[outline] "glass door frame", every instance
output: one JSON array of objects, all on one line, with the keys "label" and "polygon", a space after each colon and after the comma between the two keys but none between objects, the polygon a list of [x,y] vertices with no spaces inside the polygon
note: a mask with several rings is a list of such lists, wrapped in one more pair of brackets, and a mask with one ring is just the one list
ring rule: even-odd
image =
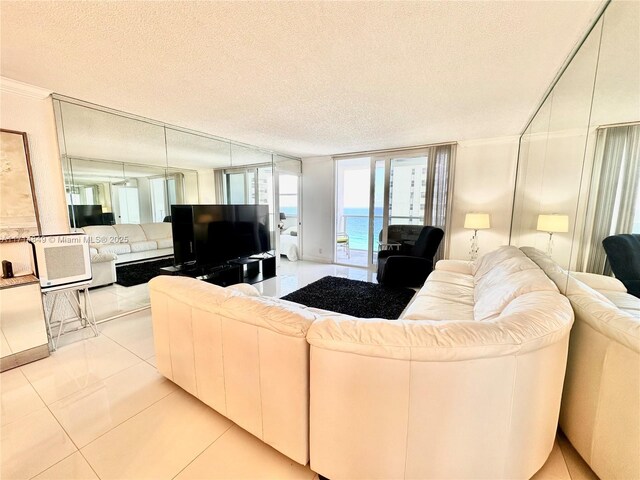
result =
[{"label": "glass door frame", "polygon": [[281,253],[280,244],[280,231],[277,227],[279,222],[280,206],[280,175],[287,175],[296,177],[297,201],[297,214],[296,223],[299,260],[302,260],[303,256],[302,248],[303,246],[302,234],[303,236],[302,215],[302,173],[287,171],[280,171],[274,168],[273,177],[274,211],[274,221],[275,249],[277,253],[277,263],[279,266]]},{"label": "glass door frame", "polygon": [[[370,171],[369,179],[370,185],[369,208],[369,219],[367,257],[367,265],[359,265],[338,260],[335,244],[333,251],[334,263],[339,265],[356,266],[371,269],[377,267],[377,255],[375,258],[373,253],[377,254],[376,242],[387,243],[390,214],[390,197],[391,163],[393,159],[398,159],[416,157],[427,157],[426,166],[429,170],[429,162],[435,161],[434,153],[436,145],[412,149],[378,152],[364,153],[360,155],[351,155],[342,157],[334,157],[335,172],[334,179],[335,190],[334,227],[334,238],[337,233],[338,227],[337,207],[338,203],[338,161],[368,157],[370,161],[369,167]],[[382,184],[383,192],[382,223],[382,235],[379,241],[375,231],[375,220],[376,214],[375,210],[376,168],[378,162],[383,162],[384,174],[384,180]],[[425,224],[431,203],[427,201],[427,194],[424,201],[423,225]]]}]

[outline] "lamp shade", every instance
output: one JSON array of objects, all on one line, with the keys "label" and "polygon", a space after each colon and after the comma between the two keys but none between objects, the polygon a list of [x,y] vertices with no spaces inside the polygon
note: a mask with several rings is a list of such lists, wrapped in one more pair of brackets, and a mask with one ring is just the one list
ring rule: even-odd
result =
[{"label": "lamp shade", "polygon": [[285,220],[286,218],[286,214],[284,212],[280,212],[279,215],[280,220]]},{"label": "lamp shade", "polygon": [[488,213],[467,213],[465,217],[464,228],[477,230],[482,229],[486,229],[490,228],[490,219]]},{"label": "lamp shade", "polygon": [[537,230],[552,233],[558,232],[561,233],[568,232],[568,215],[554,214],[540,214],[538,217],[537,226]]}]

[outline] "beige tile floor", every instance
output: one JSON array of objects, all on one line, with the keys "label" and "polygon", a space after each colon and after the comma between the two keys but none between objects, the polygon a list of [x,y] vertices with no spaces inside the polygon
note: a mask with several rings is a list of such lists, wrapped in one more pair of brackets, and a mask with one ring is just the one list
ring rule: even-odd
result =
[{"label": "beige tile floor", "polygon": [[[0,374],[0,479],[167,479],[234,478],[315,479],[315,473],[280,454],[159,375],[155,369],[150,311],[146,309],[99,325],[100,336],[95,337],[86,330],[63,336],[58,350],[49,358]],[[302,262],[291,263],[284,260],[277,277],[257,286],[265,295],[282,296],[326,275],[333,275],[372,281],[374,274],[364,269]],[[596,478],[560,433],[548,461],[535,476],[536,480],[584,480]],[[130,293],[133,304],[145,293],[143,289]]]}]

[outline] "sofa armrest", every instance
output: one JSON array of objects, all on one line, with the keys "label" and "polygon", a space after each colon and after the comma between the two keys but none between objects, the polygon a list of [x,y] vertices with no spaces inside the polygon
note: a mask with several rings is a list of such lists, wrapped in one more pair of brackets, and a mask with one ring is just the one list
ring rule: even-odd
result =
[{"label": "sofa armrest", "polygon": [[582,282],[595,290],[609,290],[614,291],[627,292],[626,288],[622,282],[616,278],[597,274],[582,272],[570,272],[570,275],[577,280]]},{"label": "sofa armrest", "polygon": [[473,262],[469,261],[461,260],[452,260],[441,260],[437,262],[435,266],[435,270],[446,271],[456,273],[460,273],[470,275],[472,275],[472,270]]},{"label": "sofa armrest", "polygon": [[92,255],[91,256],[91,263],[99,263],[115,261],[117,260],[117,255],[113,253],[96,253]]},{"label": "sofa armrest", "polygon": [[260,297],[261,295],[258,289],[252,285],[244,283],[237,284],[226,287],[227,289],[249,296],[256,297]]},{"label": "sofa armrest", "polygon": [[225,288],[188,277],[160,275],[152,279],[149,284],[152,312],[157,299],[163,298],[185,309],[207,312],[230,321],[235,321],[267,329],[283,335],[304,338],[310,325],[317,316],[304,307],[290,302],[284,302],[277,298],[256,296],[254,288],[241,287],[231,288]]}]

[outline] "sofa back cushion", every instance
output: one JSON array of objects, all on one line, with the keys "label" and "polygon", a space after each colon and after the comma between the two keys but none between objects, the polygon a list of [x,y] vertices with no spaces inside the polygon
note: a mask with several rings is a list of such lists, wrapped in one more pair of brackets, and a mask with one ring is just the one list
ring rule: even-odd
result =
[{"label": "sofa back cushion", "polygon": [[97,225],[93,226],[84,226],[81,230],[89,236],[89,240],[91,247],[95,248],[107,244],[117,243],[118,233],[112,226],[104,225]]},{"label": "sofa back cushion", "polygon": [[117,232],[119,236],[127,239],[126,243],[132,244],[130,243],[143,242],[147,240],[147,239],[143,230],[139,224],[117,224],[112,226]]},{"label": "sofa back cushion", "polygon": [[640,317],[633,313],[622,309],[608,302],[603,302],[597,297],[591,295],[575,294],[568,297],[571,302],[576,315],[577,320],[588,324],[594,329],[602,333],[607,337],[614,340],[636,352],[640,353]]},{"label": "sofa back cushion", "polygon": [[167,222],[158,222],[156,223],[151,223],[141,224],[140,226],[144,232],[147,240],[172,239],[172,224]]},{"label": "sofa back cushion", "polygon": [[522,295],[533,292],[544,291],[558,292],[557,287],[535,263],[523,255],[522,257],[515,256],[504,260],[486,272],[475,285],[474,296],[475,300],[474,311],[474,319],[480,321],[493,319],[500,315],[505,308],[515,299]]},{"label": "sofa back cushion", "polygon": [[494,267],[507,259],[516,257],[521,258],[526,257],[516,246],[502,246],[495,250],[490,252],[479,258],[473,266],[472,270],[476,283],[488,272]]},{"label": "sofa back cushion", "polygon": [[[601,285],[605,285],[612,289],[619,288],[619,282],[615,279],[593,274],[586,274],[571,272],[571,274],[561,267],[548,256],[539,250],[532,247],[521,247],[521,251],[530,259],[537,264],[554,283],[561,293],[567,296],[577,294],[593,295],[606,303],[611,303],[606,297],[594,289]],[[592,285],[582,282],[587,279]]]}]

